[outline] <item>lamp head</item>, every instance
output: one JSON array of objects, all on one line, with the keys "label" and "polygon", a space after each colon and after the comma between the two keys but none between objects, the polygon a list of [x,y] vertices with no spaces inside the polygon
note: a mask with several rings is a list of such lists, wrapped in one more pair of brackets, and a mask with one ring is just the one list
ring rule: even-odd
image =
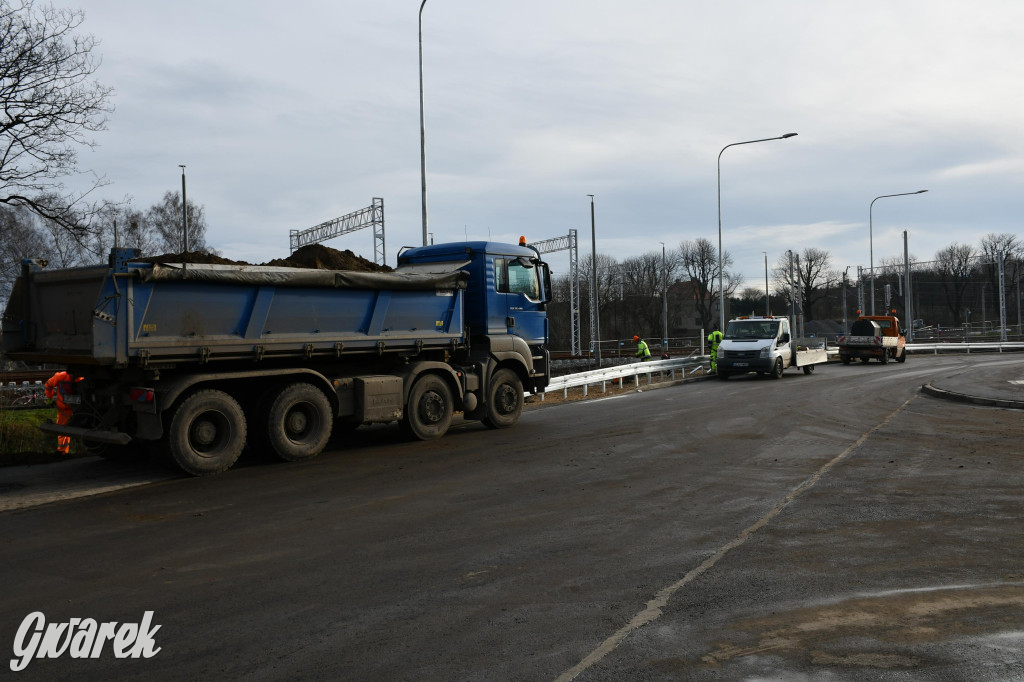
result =
[{"label": "lamp head", "polygon": [[781,136],[780,139],[785,139],[797,136],[799,134],[795,133],[788,133]]}]

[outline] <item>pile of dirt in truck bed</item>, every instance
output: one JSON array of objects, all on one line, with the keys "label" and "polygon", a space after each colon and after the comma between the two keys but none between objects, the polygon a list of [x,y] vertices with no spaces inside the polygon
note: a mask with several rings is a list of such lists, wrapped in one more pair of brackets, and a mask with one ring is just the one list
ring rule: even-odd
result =
[{"label": "pile of dirt in truck bed", "polygon": [[393,269],[388,266],[381,266],[356,255],[350,250],[340,251],[318,244],[311,244],[300,248],[285,259],[278,259],[262,264],[269,266],[278,266],[317,269],[359,271],[366,272],[389,272]]},{"label": "pile of dirt in truck bed", "polygon": [[[356,255],[350,250],[341,251],[319,244],[312,244],[299,248],[287,258],[272,260],[260,265],[312,269],[341,270],[367,272],[389,272],[393,269],[388,266],[382,266]],[[236,261],[212,254],[200,252],[190,252],[138,258],[140,262],[161,263],[217,264],[228,265],[252,265],[243,261]]]},{"label": "pile of dirt in truck bed", "polygon": [[137,262],[158,263],[178,263],[201,264],[247,265],[249,264],[241,261],[235,261],[212,254],[201,252],[186,252],[188,253],[169,254],[165,254],[157,256],[148,256],[135,259]]}]

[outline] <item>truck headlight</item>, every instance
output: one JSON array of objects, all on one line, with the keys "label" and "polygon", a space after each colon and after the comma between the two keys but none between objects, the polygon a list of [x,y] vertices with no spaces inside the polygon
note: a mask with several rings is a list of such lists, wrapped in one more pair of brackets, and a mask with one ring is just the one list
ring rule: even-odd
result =
[{"label": "truck headlight", "polygon": [[725,359],[727,354],[725,350],[719,349],[717,351],[717,360],[721,360]]},{"label": "truck headlight", "polygon": [[766,346],[761,349],[759,355],[760,359],[765,359],[769,358],[770,352],[770,346]]}]

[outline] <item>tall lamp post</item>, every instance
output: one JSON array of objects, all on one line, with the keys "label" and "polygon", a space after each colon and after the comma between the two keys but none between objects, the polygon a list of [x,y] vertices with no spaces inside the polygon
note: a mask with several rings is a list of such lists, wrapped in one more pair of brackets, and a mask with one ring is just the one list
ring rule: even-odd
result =
[{"label": "tall lamp post", "polygon": [[183,253],[188,253],[189,246],[188,239],[187,211],[186,188],[186,179],[185,170],[186,166],[178,164],[182,171],[182,227]]},{"label": "tall lamp post", "polygon": [[870,284],[870,293],[871,303],[870,308],[872,317],[875,315],[875,298],[874,294],[875,284],[875,274],[873,266],[873,205],[877,199],[903,196],[907,196],[925,193],[929,190],[917,190],[919,191],[878,196],[873,200],[869,206],[869,252],[871,277]]},{"label": "tall lamp post", "polygon": [[720,309],[719,313],[719,330],[724,332],[725,326],[724,293],[723,284],[723,262],[722,239],[721,206],[721,158],[724,151],[730,147],[761,142],[787,139],[791,137],[797,136],[797,133],[788,133],[777,137],[767,138],[734,143],[729,144],[722,148],[718,156],[718,263],[719,305]]},{"label": "tall lamp post", "polygon": [[425,138],[424,115],[423,78],[422,18],[422,13],[427,0],[423,0],[419,12],[419,102],[420,124],[421,154],[421,178],[422,212],[422,245],[426,246],[428,242],[427,197],[427,192],[425,172]]},{"label": "tall lamp post", "polygon": [[665,354],[668,352],[668,311],[667,298],[668,276],[665,242],[660,242],[663,248],[663,304],[662,308],[663,326],[663,334],[662,353]]},{"label": "tall lamp post", "polygon": [[769,288],[768,269],[767,252],[761,252],[764,254],[765,268],[765,286],[766,296],[765,317],[770,316],[770,299]]},{"label": "tall lamp post", "polygon": [[596,236],[595,221],[594,194],[588,194],[590,201],[592,232],[592,278],[593,294],[592,307],[593,333],[597,367],[601,368],[600,330],[599,323],[599,301],[597,271],[596,256]]}]

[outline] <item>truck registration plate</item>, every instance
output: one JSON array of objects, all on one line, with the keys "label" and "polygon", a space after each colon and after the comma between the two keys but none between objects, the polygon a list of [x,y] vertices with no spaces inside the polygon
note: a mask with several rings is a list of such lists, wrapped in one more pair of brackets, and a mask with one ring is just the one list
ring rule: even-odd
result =
[{"label": "truck registration plate", "polygon": [[736,362],[732,364],[737,367],[747,367],[749,363],[743,362]]},{"label": "truck registration plate", "polygon": [[63,403],[71,405],[76,405],[81,404],[81,395],[64,395],[63,398]]}]

